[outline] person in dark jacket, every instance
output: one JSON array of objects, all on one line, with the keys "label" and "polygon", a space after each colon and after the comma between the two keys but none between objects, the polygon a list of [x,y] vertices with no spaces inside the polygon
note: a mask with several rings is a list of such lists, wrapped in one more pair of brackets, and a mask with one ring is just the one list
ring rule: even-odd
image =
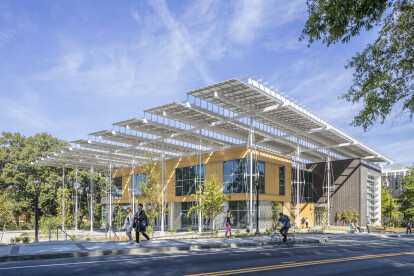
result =
[{"label": "person in dark jacket", "polygon": [[135,245],[138,246],[139,246],[139,233],[141,233],[147,240],[151,240],[150,239],[146,233],[145,234],[146,229],[142,229],[141,225],[143,221],[147,222],[148,220],[144,210],[143,211],[143,206],[140,202],[138,205],[138,210],[135,215],[134,221],[136,224],[136,241]]}]

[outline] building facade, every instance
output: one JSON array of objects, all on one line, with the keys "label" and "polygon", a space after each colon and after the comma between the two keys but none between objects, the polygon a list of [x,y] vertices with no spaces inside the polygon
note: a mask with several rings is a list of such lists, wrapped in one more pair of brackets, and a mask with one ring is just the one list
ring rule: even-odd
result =
[{"label": "building facade", "polygon": [[335,216],[338,211],[341,215],[345,210],[352,206],[358,212],[360,220],[359,223],[364,226],[366,222],[367,215],[371,219],[374,225],[381,225],[381,170],[378,166],[360,159],[350,159],[346,160],[331,161],[331,173],[330,190],[327,185],[329,175],[326,162],[308,164],[307,167],[313,174],[313,201],[315,204],[315,209],[327,207],[328,193],[331,207],[329,221],[333,224],[343,225],[341,221],[335,222]]},{"label": "building facade", "polygon": [[[191,194],[195,194],[197,183],[207,181],[215,174],[218,179],[219,183],[223,183],[223,191],[231,197],[229,203],[225,210],[230,209],[234,217],[234,228],[244,229],[248,227],[249,194],[248,190],[249,182],[247,175],[249,166],[248,156],[249,152],[248,147],[245,146],[207,153],[201,156],[201,167],[199,156],[190,156],[165,161],[164,182],[167,188],[165,198],[168,203],[169,210],[165,222],[165,229],[186,230],[190,227],[198,230],[198,216],[194,214],[187,216],[189,210],[196,200]],[[259,224],[261,231],[270,228],[276,211],[281,209],[287,214],[291,213],[291,181],[292,163],[291,158],[256,148],[254,152],[254,174],[258,176],[259,186]],[[113,171],[112,203],[113,207],[121,205],[125,208],[132,206],[132,202],[139,203],[139,184],[141,180],[141,171],[139,165],[133,169],[127,168]],[[102,201],[105,206],[102,215],[106,216],[108,202],[104,197]],[[208,229],[209,223],[203,221],[204,230]],[[221,221],[224,216],[224,212],[222,218],[218,218],[218,226],[222,225]],[[157,162],[155,170],[160,170],[160,166]],[[134,190],[135,200],[133,200],[132,190]],[[136,183],[136,187],[132,187],[132,182]],[[313,225],[313,219],[310,219],[310,224]]]},{"label": "building facade", "polygon": [[383,188],[388,189],[392,197],[397,197],[401,195],[402,191],[404,191],[404,182],[403,178],[409,175],[409,169],[403,165],[401,164],[392,164],[390,168],[386,168],[382,170],[382,178]]}]

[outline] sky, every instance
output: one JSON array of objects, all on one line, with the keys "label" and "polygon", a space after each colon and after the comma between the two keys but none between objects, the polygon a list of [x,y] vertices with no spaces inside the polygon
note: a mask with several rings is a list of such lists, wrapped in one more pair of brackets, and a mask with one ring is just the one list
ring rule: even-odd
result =
[{"label": "sky", "polygon": [[306,1],[236,0],[222,1],[218,0],[188,1],[180,0],[124,1],[30,1],[1,0],[0,5],[0,131],[17,132],[30,136],[40,132],[46,132],[61,139],[71,141],[88,137],[88,133],[112,128],[112,123],[143,116],[143,110],[171,102],[185,100],[187,91],[232,78],[242,78],[253,75],[272,85],[308,107],[315,113],[399,163],[410,165],[414,163],[414,123],[405,117],[390,119],[383,124],[379,123],[365,132],[362,128],[351,126],[352,119],[361,108],[361,104],[351,104],[337,98],[352,85],[352,70],[344,67],[349,59],[377,37],[377,29],[362,33],[347,44],[337,44],[327,47],[318,41],[307,48],[307,42],[298,40],[307,18]]}]

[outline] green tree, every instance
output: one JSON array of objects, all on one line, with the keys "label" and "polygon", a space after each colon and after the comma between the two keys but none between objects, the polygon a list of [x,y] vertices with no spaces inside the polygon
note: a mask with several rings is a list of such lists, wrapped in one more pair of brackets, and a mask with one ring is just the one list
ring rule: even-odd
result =
[{"label": "green tree", "polygon": [[341,212],[338,210],[335,215],[334,219],[336,226],[337,224],[341,219]]},{"label": "green tree", "polygon": [[34,189],[32,183],[36,180],[41,181],[41,188],[39,200],[40,215],[45,214],[51,214],[56,215],[57,206],[55,200],[58,187],[62,180],[61,175],[62,169],[33,165],[32,163],[45,152],[58,150],[58,148],[67,145],[67,143],[44,133],[29,137],[26,137],[18,133],[3,132],[0,138],[0,181],[1,189],[10,188],[13,207],[13,216],[18,226],[19,218],[24,217],[29,221],[34,214],[34,208],[33,204],[34,194]]},{"label": "green tree", "polygon": [[406,220],[410,220],[414,219],[414,165],[413,167],[409,167],[409,175],[401,179],[405,182],[404,183],[403,185],[405,189],[401,194],[397,201],[400,205],[399,210],[400,212],[404,213],[404,217]]},{"label": "green tree", "polygon": [[345,95],[340,97],[352,103],[363,101],[365,106],[354,119],[352,125],[361,126],[366,130],[380,119],[382,124],[395,108],[399,115],[407,112],[411,119],[414,113],[414,95],[413,91],[414,79],[414,0],[373,0],[369,1],[363,0],[344,1],[328,0],[307,0],[308,12],[309,16],[301,35],[300,40],[307,39],[310,46],[314,41],[320,40],[328,46],[338,42],[347,43],[351,37],[358,35],[364,30],[369,30],[380,24],[380,30],[377,38],[372,44],[368,44],[366,48],[348,61],[346,68],[354,68],[353,84]]},{"label": "green tree", "polygon": [[392,226],[399,223],[401,214],[398,209],[399,209],[396,199],[391,197],[389,190],[383,188],[381,191],[381,205],[382,221],[384,226]]},{"label": "green tree", "polygon": [[13,216],[13,202],[11,199],[11,194],[10,189],[3,189],[5,190],[0,190],[0,226],[4,229],[9,221],[12,220]]},{"label": "green tree", "polygon": [[140,184],[141,190],[141,197],[145,203],[145,212],[150,222],[150,230],[153,236],[155,219],[160,217],[162,215],[162,211],[167,212],[167,206],[166,202],[162,200],[163,188],[160,182],[160,177],[161,173],[156,168],[161,166],[156,166],[154,160],[154,154],[150,153],[146,153],[146,159],[140,163],[140,167],[143,175],[143,178]]},{"label": "green tree", "polygon": [[210,180],[204,183],[196,193],[191,195],[196,199],[196,204],[189,209],[187,216],[189,217],[194,210],[197,213],[202,213],[204,217],[210,219],[211,223],[211,228],[214,232],[215,228],[215,221],[218,215],[224,211],[225,205],[230,199],[230,196],[225,195],[223,191],[223,186],[219,183],[216,175],[212,175]]}]

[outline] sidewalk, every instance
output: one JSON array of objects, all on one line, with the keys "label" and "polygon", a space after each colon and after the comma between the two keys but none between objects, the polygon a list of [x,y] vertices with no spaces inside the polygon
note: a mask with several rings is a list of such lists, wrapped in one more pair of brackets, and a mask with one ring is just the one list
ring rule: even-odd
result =
[{"label": "sidewalk", "polygon": [[[270,236],[264,236],[260,237],[226,238],[183,239],[169,239],[155,240],[150,243],[147,241],[142,241],[139,248],[126,242],[90,241],[80,241],[44,242],[0,247],[0,262],[16,261],[41,259],[64,258],[125,254],[155,253],[164,252],[194,250],[216,248],[236,248],[254,246],[263,246],[270,245]],[[305,235],[295,234],[295,244],[301,244],[320,243],[323,239],[324,235]]]}]

